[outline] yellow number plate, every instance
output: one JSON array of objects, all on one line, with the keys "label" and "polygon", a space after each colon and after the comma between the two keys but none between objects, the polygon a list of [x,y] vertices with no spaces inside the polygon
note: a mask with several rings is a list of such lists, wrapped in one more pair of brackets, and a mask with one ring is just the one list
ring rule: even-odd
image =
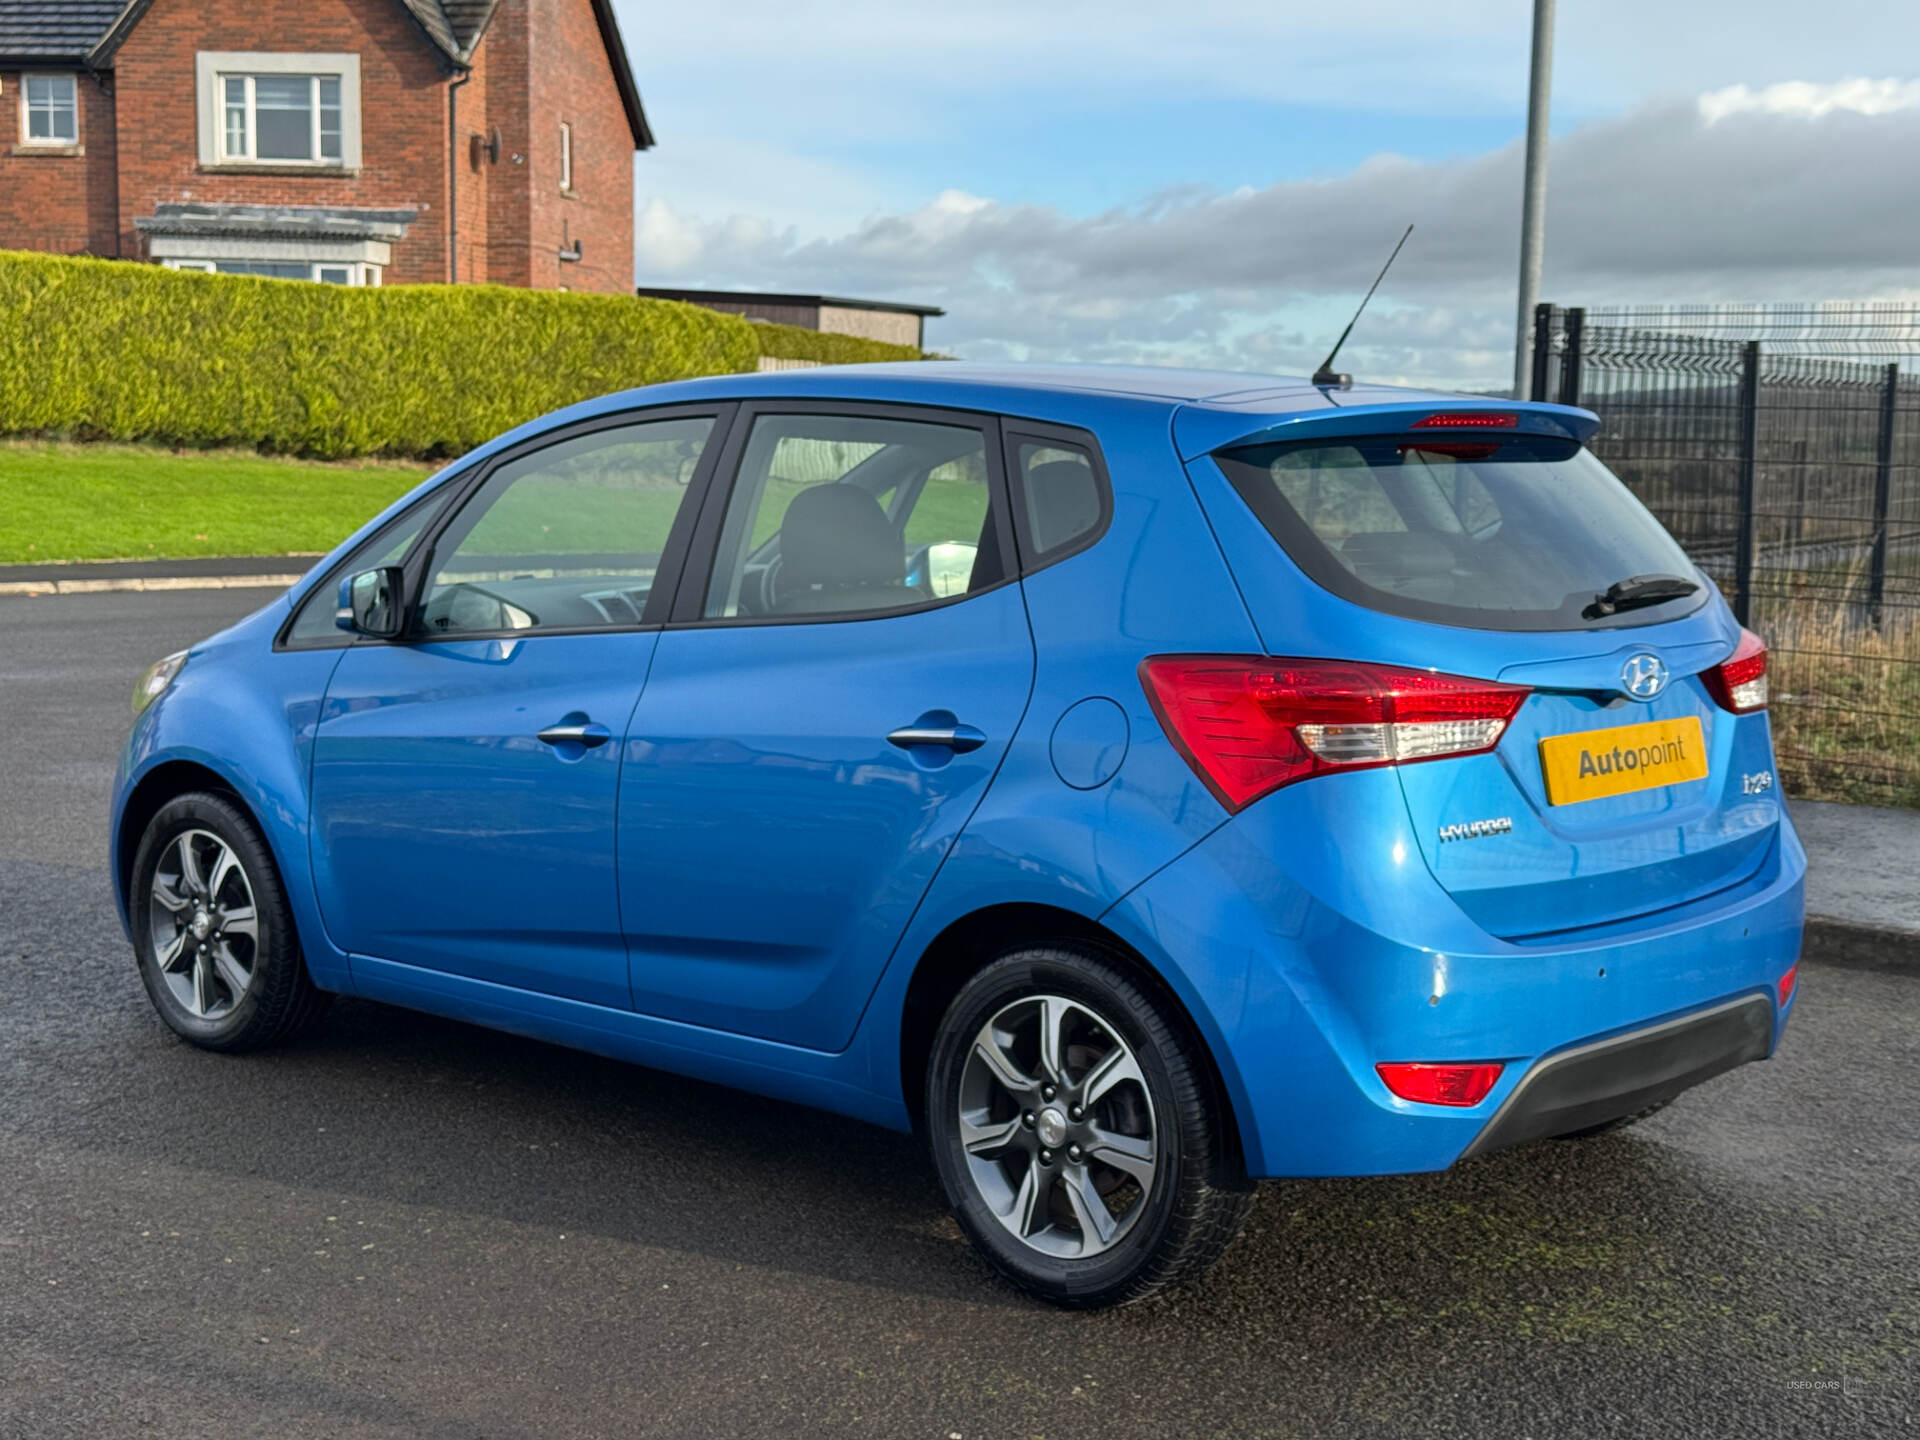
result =
[{"label": "yellow number plate", "polygon": [[1543,738],[1538,744],[1549,803],[1560,805],[1617,795],[1707,777],[1708,771],[1701,724],[1694,716]]}]

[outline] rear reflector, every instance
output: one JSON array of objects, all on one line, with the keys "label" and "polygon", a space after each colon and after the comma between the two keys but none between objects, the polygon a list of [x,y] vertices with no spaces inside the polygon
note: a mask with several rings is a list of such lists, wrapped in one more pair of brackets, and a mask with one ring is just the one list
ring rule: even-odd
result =
[{"label": "rear reflector", "polygon": [[1797,985],[1797,962],[1782,975],[1778,983],[1779,1006],[1784,1007],[1788,1002],[1794,993]]},{"label": "rear reflector", "polygon": [[1517,424],[1517,415],[1508,412],[1470,411],[1438,412],[1413,423],[1411,429],[1446,428],[1514,428]]},{"label": "rear reflector", "polygon": [[1766,709],[1769,700],[1768,656],[1765,644],[1752,632],[1743,628],[1735,651],[1729,659],[1703,674],[1702,678],[1718,703],[1733,713],[1749,713]]},{"label": "rear reflector", "polygon": [[1230,813],[1280,787],[1324,773],[1471,755],[1492,750],[1528,693],[1528,688],[1402,667],[1329,660],[1205,655],[1151,657],[1139,667],[1143,687],[1169,739]]},{"label": "rear reflector", "polygon": [[1504,1068],[1503,1063],[1477,1063],[1463,1064],[1407,1062],[1376,1064],[1376,1070],[1389,1090],[1398,1098],[1419,1103],[1454,1106],[1474,1106],[1484,1099],[1497,1082]]}]

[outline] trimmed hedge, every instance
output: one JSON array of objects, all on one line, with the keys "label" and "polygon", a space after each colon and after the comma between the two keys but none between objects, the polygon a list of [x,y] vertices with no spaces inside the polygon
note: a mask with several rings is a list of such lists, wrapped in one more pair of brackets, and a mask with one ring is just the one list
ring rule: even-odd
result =
[{"label": "trimmed hedge", "polygon": [[187,446],[237,445],[324,458],[374,454],[428,458],[461,453],[509,428],[565,404],[630,387],[694,376],[754,370],[763,326],[695,306],[658,300],[481,286],[416,285],[362,288],[175,271],[140,263],[0,251],[0,431],[61,434],[84,439],[152,440]]},{"label": "trimmed hedge", "polygon": [[760,355],[772,358],[814,361],[823,364],[848,364],[891,361],[917,361],[926,358],[919,349],[849,335],[819,332],[798,327],[752,321]]}]

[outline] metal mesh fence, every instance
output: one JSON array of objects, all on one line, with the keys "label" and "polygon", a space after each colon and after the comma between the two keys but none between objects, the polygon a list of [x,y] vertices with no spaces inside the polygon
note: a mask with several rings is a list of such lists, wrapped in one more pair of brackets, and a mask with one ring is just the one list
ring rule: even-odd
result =
[{"label": "metal mesh fence", "polygon": [[1920,806],[1920,373],[1920,306],[1745,307],[1589,313],[1543,306],[1537,320],[1533,397],[1584,405],[1603,419],[1592,447],[1650,507],[1722,587],[1741,619],[1768,640],[1773,660],[1773,718],[1782,779],[1796,794]]}]

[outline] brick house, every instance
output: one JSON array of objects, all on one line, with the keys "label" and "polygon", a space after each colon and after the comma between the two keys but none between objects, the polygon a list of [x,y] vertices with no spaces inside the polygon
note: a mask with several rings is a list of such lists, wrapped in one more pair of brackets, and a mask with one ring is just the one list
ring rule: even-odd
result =
[{"label": "brick house", "polygon": [[0,0],[0,125],[15,125],[12,143],[0,142],[0,247],[137,258],[172,266],[359,284],[459,281],[630,293],[633,280],[633,153],[653,143],[608,0]]}]

